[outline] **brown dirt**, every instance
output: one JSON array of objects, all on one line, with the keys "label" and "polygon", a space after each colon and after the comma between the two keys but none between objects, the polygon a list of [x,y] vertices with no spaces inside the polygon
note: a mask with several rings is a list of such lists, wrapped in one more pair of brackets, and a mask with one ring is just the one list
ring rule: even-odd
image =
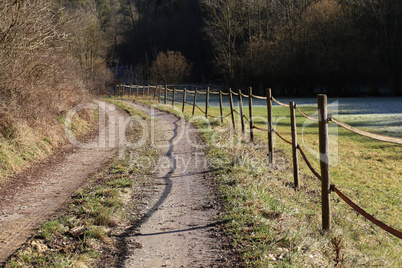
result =
[{"label": "brown dirt", "polygon": [[[113,121],[109,121],[105,131],[99,131],[97,138],[88,139],[84,144],[89,144],[95,142],[102,144],[100,141],[105,141],[105,146],[99,146],[86,149],[70,145],[56,155],[19,175],[4,182],[0,186],[0,266],[2,266],[9,256],[25,242],[41,224],[44,221],[56,213],[75,190],[87,182],[90,174],[106,164],[117,152],[116,148],[118,145],[118,120]],[[104,104],[106,118],[115,118],[128,116],[125,112],[112,105],[99,102]],[[115,129],[115,140],[109,138],[109,130]]]},{"label": "brown dirt", "polygon": [[133,107],[151,115],[157,128],[164,133],[164,138],[155,142],[154,146],[159,147],[161,154],[155,175],[153,188],[156,192],[146,207],[142,210],[143,215],[141,224],[126,234],[125,241],[127,252],[122,264],[125,267],[231,267],[236,266],[227,246],[227,239],[223,238],[217,229],[222,224],[216,219],[220,212],[219,205],[213,189],[213,183],[205,154],[203,150],[204,144],[195,131],[194,127],[183,119],[169,113],[153,109],[142,104],[130,103]]}]

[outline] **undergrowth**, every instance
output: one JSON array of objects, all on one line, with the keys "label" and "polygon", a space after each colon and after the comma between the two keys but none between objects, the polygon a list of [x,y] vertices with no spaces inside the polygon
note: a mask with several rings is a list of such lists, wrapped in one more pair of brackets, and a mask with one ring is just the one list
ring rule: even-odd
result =
[{"label": "undergrowth", "polygon": [[[0,143],[0,183],[7,176],[21,171],[35,162],[48,156],[56,148],[66,143],[63,121],[69,110],[77,105],[91,101],[93,92],[100,92],[104,90],[105,82],[110,82],[112,78],[111,74],[106,67],[106,61],[103,55],[105,46],[102,36],[100,26],[92,5],[80,5],[80,8],[75,8],[66,1],[0,1]],[[75,122],[76,132],[80,132],[82,128],[88,128],[92,115],[81,111]],[[83,54],[88,55],[90,49],[90,60],[83,61]]]}]

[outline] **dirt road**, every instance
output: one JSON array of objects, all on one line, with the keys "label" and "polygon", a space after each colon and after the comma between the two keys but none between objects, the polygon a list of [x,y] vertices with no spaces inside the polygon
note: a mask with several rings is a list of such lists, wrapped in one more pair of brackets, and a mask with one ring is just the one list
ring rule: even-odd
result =
[{"label": "dirt road", "polygon": [[219,213],[211,185],[206,157],[203,150],[204,145],[195,132],[194,128],[183,119],[159,110],[154,110],[141,104],[130,105],[151,115],[155,126],[164,133],[164,139],[155,141],[154,146],[159,149],[161,153],[155,178],[155,183],[158,191],[153,200],[144,211],[144,221],[137,230],[125,239],[129,249],[124,263],[124,267],[227,267],[227,256],[218,237],[214,236],[214,227],[217,223],[215,218]]},{"label": "dirt road", "polygon": [[[219,212],[212,186],[206,158],[203,151],[204,145],[190,124],[184,120],[169,113],[153,109],[144,105],[127,102],[135,108],[151,115],[153,124],[147,126],[148,138],[153,139],[153,127],[163,134],[163,138],[152,143],[161,152],[153,182],[156,192],[143,210],[141,224],[138,228],[129,228],[123,237],[126,255],[122,257],[122,264],[126,267],[228,267],[227,252],[216,229],[217,222],[215,218]],[[75,190],[86,183],[90,174],[106,164],[118,151],[122,146],[122,135],[128,114],[112,105],[101,102],[104,110],[104,118],[100,120],[101,125],[99,134],[97,138],[83,144],[87,148],[71,147],[57,156],[5,183],[0,186],[0,265],[31,236],[41,223],[56,213]],[[146,164],[148,159],[132,159]]]},{"label": "dirt road", "polygon": [[81,147],[71,145],[57,155],[35,167],[0,185],[0,266],[2,266],[8,257],[26,241],[39,226],[43,222],[54,214],[64,203],[75,190],[87,182],[89,175],[99,168],[105,165],[117,152],[119,145],[119,130],[119,120],[106,120],[106,118],[127,118],[127,114],[113,105],[98,101],[99,107],[103,112],[100,120],[99,135],[95,138],[83,143]]}]

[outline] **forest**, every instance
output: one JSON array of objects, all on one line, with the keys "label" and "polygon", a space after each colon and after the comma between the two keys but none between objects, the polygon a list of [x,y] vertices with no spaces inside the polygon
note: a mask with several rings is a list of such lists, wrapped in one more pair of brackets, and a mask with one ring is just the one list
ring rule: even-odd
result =
[{"label": "forest", "polygon": [[[142,83],[161,83],[161,78],[152,73],[152,66],[160,53],[172,51],[184,56],[191,70],[182,82],[220,85],[224,87],[243,88],[250,86],[261,93],[268,87],[272,88],[276,95],[301,96],[312,96],[319,92],[325,92],[331,96],[402,95],[401,79],[402,63],[402,2],[394,0],[162,0],[13,0],[0,2],[0,104],[2,113],[23,102],[27,110],[33,109],[51,111],[68,96],[73,99],[81,94],[101,92],[104,85],[116,83],[116,79]],[[44,95],[49,96],[50,100],[40,97]]]},{"label": "forest", "polygon": [[133,66],[137,80],[152,81],[151,66],[159,51],[179,51],[193,64],[192,75],[189,82],[208,83],[213,82],[225,86],[245,88],[250,85],[261,92],[267,87],[272,87],[277,94],[296,96],[312,96],[318,92],[325,92],[331,96],[402,95],[401,84],[402,54],[402,4],[396,0],[200,0],[130,0],[118,2],[120,20],[116,38],[115,56],[121,64]]}]

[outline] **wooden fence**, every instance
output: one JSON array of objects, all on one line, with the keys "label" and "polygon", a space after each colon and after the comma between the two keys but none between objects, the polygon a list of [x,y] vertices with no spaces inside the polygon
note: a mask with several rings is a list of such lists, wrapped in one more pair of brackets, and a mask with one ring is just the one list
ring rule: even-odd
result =
[{"label": "wooden fence", "polygon": [[[200,91],[196,89],[192,91],[186,89],[180,90],[173,88],[169,89],[167,85],[163,86],[139,86],[121,84],[116,87],[115,92],[115,96],[122,96],[127,95],[145,98],[149,100],[151,97],[159,103],[163,102],[166,106],[168,100],[174,108],[175,102],[181,103],[183,113],[186,104],[192,106],[192,115],[194,116],[196,108],[202,112],[206,117],[220,118],[221,122],[227,117],[231,116],[232,127],[236,129],[235,114],[240,115],[240,120],[242,133],[246,133],[245,121],[249,122],[249,129],[250,141],[254,141],[254,130],[267,132],[268,144],[268,152],[269,164],[274,162],[273,134],[277,135],[280,139],[292,146],[293,169],[294,185],[296,190],[299,185],[299,173],[298,152],[316,178],[321,181],[322,225],[323,230],[329,231],[331,227],[331,212],[330,195],[333,191],[343,200],[356,211],[370,221],[386,231],[402,239],[402,233],[380,221],[365,211],[346,196],[334,185],[330,183],[330,172],[328,124],[331,122],[343,128],[360,135],[377,140],[398,145],[402,145],[402,138],[391,137],[368,132],[359,129],[342,122],[334,117],[328,116],[327,107],[327,96],[323,94],[317,95],[318,113],[318,117],[309,116],[300,109],[295,102],[290,102],[288,105],[277,100],[272,95],[271,89],[267,89],[265,97],[253,95],[251,86],[248,90],[248,94],[244,94],[240,89],[236,92],[229,89],[227,93],[220,91],[211,91],[208,87],[206,91]],[[296,115],[296,110],[307,119],[318,122],[319,132],[320,173],[315,170],[301,147],[297,142]],[[272,111],[272,102],[290,109],[291,127],[291,141],[286,140],[273,128]],[[253,98],[267,100],[267,129],[255,127],[253,119]],[[209,102],[210,94],[219,95],[219,102],[220,116],[216,117],[208,114]],[[230,109],[230,113],[226,115],[223,114],[223,96],[228,96]],[[205,110],[197,105],[197,95],[206,95],[205,102]],[[246,117],[243,112],[243,97],[248,98],[249,117]],[[235,108],[233,102],[233,96],[238,96],[238,112]],[[194,95],[192,103],[186,101],[188,93]],[[183,98],[180,100],[175,100],[178,92],[183,93]]]}]

